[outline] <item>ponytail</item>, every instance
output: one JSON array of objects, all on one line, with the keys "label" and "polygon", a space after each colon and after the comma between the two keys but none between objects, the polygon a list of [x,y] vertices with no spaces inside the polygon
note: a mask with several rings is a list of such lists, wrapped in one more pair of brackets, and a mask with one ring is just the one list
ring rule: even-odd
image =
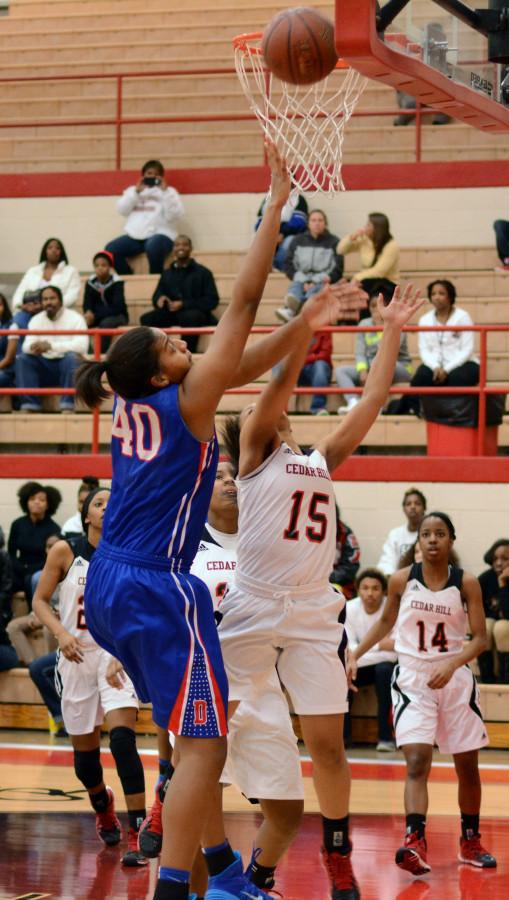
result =
[{"label": "ponytail", "polygon": [[77,371],[75,384],[76,386],[76,398],[82,401],[85,405],[91,409],[100,406],[103,400],[107,399],[112,394],[104,385],[102,381],[102,376],[106,372],[108,367],[106,362],[88,361],[82,364]]}]

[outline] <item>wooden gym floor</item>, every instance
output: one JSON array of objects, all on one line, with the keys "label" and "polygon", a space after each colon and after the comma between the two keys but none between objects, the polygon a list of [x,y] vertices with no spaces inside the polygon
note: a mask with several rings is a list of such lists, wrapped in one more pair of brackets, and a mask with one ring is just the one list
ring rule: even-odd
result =
[{"label": "wooden gym floor", "polygon": [[[98,900],[120,898],[143,900],[152,896],[157,869],[155,860],[147,870],[122,870],[119,863],[122,848],[104,849],[95,835],[94,818],[82,789],[74,775],[68,740],[47,738],[39,733],[2,733],[0,747],[0,834],[3,842],[0,857],[0,900],[55,898],[62,900]],[[499,858],[497,870],[479,871],[456,863],[459,823],[457,811],[455,774],[448,760],[437,757],[430,782],[430,814],[428,828],[430,875],[419,880],[397,869],[392,858],[402,839],[404,824],[402,803],[404,767],[399,753],[380,758],[370,751],[349,752],[353,778],[351,807],[354,845],[354,867],[364,900],[478,900],[507,900],[509,893],[509,753],[498,751],[482,752],[483,807],[482,830],[484,844]],[[278,888],[286,900],[328,900],[327,881],[319,860],[320,826],[309,761],[302,757],[306,789],[306,814],[301,832],[279,869]],[[226,822],[231,843],[248,858],[259,814],[231,787],[225,793]],[[151,740],[140,739],[149,798],[157,775],[157,761]],[[120,786],[108,751],[102,753],[107,780],[115,792],[118,810],[124,811]]]}]

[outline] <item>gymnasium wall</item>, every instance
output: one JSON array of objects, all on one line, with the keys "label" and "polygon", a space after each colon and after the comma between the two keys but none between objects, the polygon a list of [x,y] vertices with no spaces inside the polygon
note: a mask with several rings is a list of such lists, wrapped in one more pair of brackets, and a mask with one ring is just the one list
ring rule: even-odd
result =
[{"label": "gymnasium wall", "polygon": [[[487,568],[481,559],[485,551],[498,537],[509,537],[509,528],[507,524],[507,510],[509,506],[509,484],[472,484],[420,483],[416,485],[423,491],[428,501],[428,509],[441,509],[451,515],[458,534],[457,549],[464,567],[476,574]],[[390,528],[404,523],[401,506],[403,493],[410,485],[406,483],[362,482],[335,482],[335,488],[343,519],[353,529],[361,544],[363,566],[376,564],[385,537]],[[21,512],[17,504],[16,491],[25,480],[13,479],[0,479],[0,523],[7,537],[10,524]],[[63,496],[63,502],[56,516],[57,522],[62,523],[75,512],[78,482],[71,480],[39,479],[43,484],[52,484],[60,490]]]},{"label": "gymnasium wall", "polygon": [[[308,197],[311,209],[315,204],[328,213],[331,230],[341,236],[363,224],[369,211],[383,211],[389,216],[394,237],[405,247],[494,246],[493,219],[509,215],[509,187],[498,188],[346,191],[333,199]],[[70,261],[82,271],[90,270],[92,255],[109,240],[122,232],[124,220],[116,213],[114,196],[88,197],[0,198],[0,243],[2,247],[5,272],[18,273],[37,262],[42,244],[48,236],[58,236],[64,241]],[[186,217],[180,222],[180,230],[191,235],[197,250],[243,250],[249,243],[256,214],[262,194],[239,193],[235,194],[185,194]]]}]

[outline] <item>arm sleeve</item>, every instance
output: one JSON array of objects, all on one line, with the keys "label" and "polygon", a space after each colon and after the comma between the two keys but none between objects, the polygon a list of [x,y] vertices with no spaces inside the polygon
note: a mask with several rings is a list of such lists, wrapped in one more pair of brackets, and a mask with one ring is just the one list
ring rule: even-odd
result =
[{"label": "arm sleeve", "polygon": [[[83,355],[87,353],[89,345],[89,337],[86,335],[78,335],[74,336],[70,335],[66,335],[63,340],[59,341],[56,350],[59,352],[65,353],[72,352],[78,355]],[[86,321],[83,325],[77,326],[76,330],[87,329]]]},{"label": "arm sleeve", "polygon": [[163,205],[164,215],[168,222],[172,223],[181,218],[184,214],[184,207],[179,194],[174,188],[168,187],[163,194]]},{"label": "arm sleeve", "polygon": [[117,210],[119,214],[125,217],[129,216],[130,214],[135,208],[138,202],[139,196],[135,186],[131,186],[125,190],[121,197],[117,201]]},{"label": "arm sleeve", "polygon": [[12,307],[13,311],[20,308],[23,300],[23,296],[26,290],[28,290],[27,285],[29,277],[29,273],[27,271],[24,275],[18,285],[14,293],[12,300]]},{"label": "arm sleeve", "polygon": [[296,209],[290,218],[285,222],[281,222],[280,231],[284,236],[294,235],[305,231],[307,226],[307,217],[305,213],[297,209]]},{"label": "arm sleeve", "polygon": [[345,255],[355,249],[358,249],[358,240],[352,240],[351,235],[347,235],[339,241],[337,248],[337,252]]},{"label": "arm sleeve", "polygon": [[289,280],[293,280],[296,271],[295,266],[294,260],[295,252],[297,247],[297,243],[295,239],[290,243],[287,251],[284,263],[284,271]]},{"label": "arm sleeve", "polygon": [[69,266],[69,270],[68,274],[69,276],[67,285],[63,293],[64,306],[68,308],[73,307],[79,297],[81,288],[81,283],[79,273],[76,268]]},{"label": "arm sleeve", "polygon": [[386,575],[391,575],[398,569],[399,560],[397,557],[397,551],[390,532],[384,544],[381,555],[376,567],[382,571]]},{"label": "arm sleeve", "polygon": [[368,370],[368,363],[365,338],[366,338],[366,333],[359,333],[356,338],[355,355],[356,371]]},{"label": "arm sleeve", "polygon": [[171,300],[171,269],[165,269],[161,275],[152,298],[152,302],[155,308],[159,296],[168,296]]},{"label": "arm sleeve", "polygon": [[399,254],[399,248],[395,241],[390,240],[383,248],[375,263],[371,266],[360,271],[354,276],[356,280],[360,281],[371,278],[385,278],[389,272],[395,268]]},{"label": "arm sleeve", "polygon": [[0,614],[5,625],[11,619],[11,607],[10,603],[11,599],[13,579],[12,572],[12,567],[10,559],[6,552],[2,552],[0,560]]},{"label": "arm sleeve", "polygon": [[[445,371],[449,373],[454,369],[462,365],[472,357],[474,352],[474,332],[458,332],[459,337],[455,347],[452,350],[452,352],[448,351],[448,358],[444,365]],[[466,325],[473,323],[468,313],[464,313],[461,317],[457,324]]]},{"label": "arm sleeve", "polygon": [[509,619],[509,586],[504,586],[506,587],[501,588],[497,596],[502,614],[504,619]]},{"label": "arm sleeve", "polygon": [[83,304],[83,312],[91,311],[93,314],[95,311],[95,303],[96,293],[91,287],[88,281],[85,285]]},{"label": "arm sleeve", "polygon": [[201,287],[202,288],[200,297],[195,298],[194,304],[201,310],[205,312],[210,312],[216,308],[219,303],[219,296],[214,277],[211,271],[204,267],[202,272]]},{"label": "arm sleeve", "polygon": [[[433,371],[439,364],[439,359],[437,339],[437,332],[418,332],[418,350],[421,361]],[[421,319],[419,324],[424,325],[430,324],[429,322],[425,322]]]},{"label": "arm sleeve", "polygon": [[10,559],[13,560],[16,558],[18,547],[18,536],[17,534],[18,528],[16,520],[11,524],[8,540],[8,546],[7,548]]}]

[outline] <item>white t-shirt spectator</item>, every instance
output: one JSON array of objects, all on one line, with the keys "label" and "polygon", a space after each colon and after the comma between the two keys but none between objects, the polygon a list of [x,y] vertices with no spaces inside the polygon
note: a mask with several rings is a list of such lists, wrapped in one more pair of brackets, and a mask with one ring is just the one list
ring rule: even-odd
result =
[{"label": "white t-shirt spectator", "polygon": [[407,524],[392,529],[389,533],[383,547],[381,555],[376,567],[386,575],[390,575],[397,571],[400,564],[400,560],[403,555],[416,541],[418,535],[417,531],[410,531]]},{"label": "white t-shirt spectator", "polygon": [[[49,333],[42,335],[27,335],[23,344],[23,352],[31,354],[31,348],[34,343],[40,341],[49,341],[52,348],[41,355],[47,359],[58,359],[63,357],[66,353],[71,352],[82,355],[87,352],[89,340],[88,335],[62,335]],[[87,330],[87,325],[83,316],[73,310],[62,307],[54,320],[50,319],[45,311],[40,312],[33,316],[28,324],[29,331],[43,330],[49,332],[54,332],[62,330]]]},{"label": "white t-shirt spectator", "polygon": [[[348,639],[348,646],[351,651],[355,650],[371,628],[382,616],[386,601],[385,597],[380,607],[375,613],[368,614],[365,609],[361,597],[357,596],[346,603],[346,627]],[[397,662],[397,655],[394,651],[380,650],[376,644],[357,661],[358,668],[374,665],[382,662]],[[393,637],[392,632],[386,636],[388,640]]]},{"label": "white t-shirt spectator", "polygon": [[66,536],[70,534],[83,534],[82,520],[80,512],[76,512],[74,515],[67,520],[62,527],[62,535]]},{"label": "white t-shirt spectator", "polygon": [[[442,332],[420,332],[418,338],[418,345],[419,355],[423,363],[432,370],[441,367],[448,373],[469,361],[479,361],[474,352],[474,332],[462,331],[454,332],[444,331]],[[473,324],[469,313],[462,309],[454,306],[448,319],[446,325],[450,326],[459,325],[464,326]],[[431,310],[419,319],[419,326],[444,325],[437,319],[435,310]]]},{"label": "white t-shirt spectator", "polygon": [[127,218],[124,228],[125,232],[132,238],[138,240],[145,240],[156,234],[162,234],[174,241],[177,233],[176,222],[184,215],[184,207],[179,194],[174,188],[168,187],[164,190],[157,186],[144,188],[139,194],[134,186],[127,188],[117,202],[117,209],[120,214]]},{"label": "white t-shirt spectator", "polygon": [[59,287],[62,292],[64,305],[68,308],[73,307],[80,295],[81,289],[81,284],[78,270],[74,267],[61,261],[52,276],[50,282],[43,278],[43,273],[46,263],[42,262],[28,269],[16,289],[12,301],[13,311],[22,306],[24,293],[35,292],[49,285]]}]

